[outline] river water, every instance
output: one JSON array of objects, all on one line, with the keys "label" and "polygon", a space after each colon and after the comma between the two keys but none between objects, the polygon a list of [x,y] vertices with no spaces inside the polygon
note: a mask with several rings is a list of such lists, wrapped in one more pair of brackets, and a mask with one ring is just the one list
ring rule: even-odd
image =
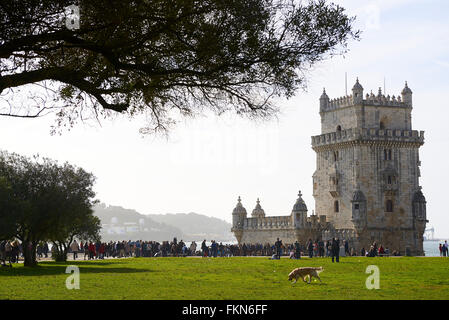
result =
[{"label": "river water", "polygon": [[433,257],[436,256],[440,256],[439,247],[440,242],[442,245],[444,242],[444,240],[427,240],[425,241],[424,241],[423,245],[425,253],[425,256],[429,256]]}]

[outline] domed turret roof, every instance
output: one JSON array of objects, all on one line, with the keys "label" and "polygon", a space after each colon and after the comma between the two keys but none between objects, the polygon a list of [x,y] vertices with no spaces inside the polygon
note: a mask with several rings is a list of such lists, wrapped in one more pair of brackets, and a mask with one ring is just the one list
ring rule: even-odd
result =
[{"label": "domed turret roof", "polygon": [[238,202],[236,206],[233,211],[233,214],[242,214],[246,215],[247,213],[246,209],[243,206],[241,202],[241,198],[239,195],[238,200]]},{"label": "domed turret roof", "polygon": [[351,201],[356,202],[362,202],[366,201],[366,199],[362,191],[360,190],[356,190],[353,195],[353,200]]},{"label": "domed turret roof", "polygon": [[412,92],[410,88],[408,86],[407,82],[405,82],[405,86],[401,93],[404,94],[412,94]]},{"label": "domed turret roof", "polygon": [[260,204],[260,201],[258,197],[256,207],[253,209],[252,214],[253,217],[264,217],[265,215],[265,213]]},{"label": "domed turret roof", "polygon": [[328,95],[326,93],[325,88],[323,88],[323,92],[320,98],[321,99],[329,99]]},{"label": "domed turret roof", "polygon": [[352,89],[353,90],[363,90],[363,88],[359,82],[358,77],[356,81],[356,82]]},{"label": "domed turret roof", "polygon": [[301,191],[299,191],[298,196],[298,198],[294,206],[292,211],[297,212],[302,211],[306,211],[308,210],[306,205],[303,199],[302,200],[302,195]]}]

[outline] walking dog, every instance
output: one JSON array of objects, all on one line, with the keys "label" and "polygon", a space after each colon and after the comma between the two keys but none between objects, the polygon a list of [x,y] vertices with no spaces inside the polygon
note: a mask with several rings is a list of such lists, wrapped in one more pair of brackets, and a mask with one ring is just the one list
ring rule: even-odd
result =
[{"label": "walking dog", "polygon": [[[323,267],[304,267],[300,268],[297,268],[292,271],[289,275],[288,280],[290,281],[294,279],[296,280],[292,283],[297,283],[298,278],[302,278],[303,281],[308,283],[310,284],[312,279],[312,277],[316,277],[321,283],[321,280],[319,276],[319,273],[323,271]],[[306,280],[307,275],[309,278],[308,282]]]}]

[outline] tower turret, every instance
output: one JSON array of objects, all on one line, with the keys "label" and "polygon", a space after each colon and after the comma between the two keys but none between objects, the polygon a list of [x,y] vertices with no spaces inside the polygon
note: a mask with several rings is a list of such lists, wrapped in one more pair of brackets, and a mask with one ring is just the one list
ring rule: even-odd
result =
[{"label": "tower turret", "polygon": [[262,218],[265,217],[265,213],[260,204],[260,201],[258,197],[256,206],[253,210],[252,213],[252,217],[258,218]]},{"label": "tower turret", "polygon": [[324,111],[328,108],[329,104],[329,98],[327,94],[326,93],[325,88],[323,88],[323,92],[320,98],[320,112]]},{"label": "tower turret", "polygon": [[359,232],[365,228],[366,224],[366,198],[364,194],[360,189],[360,187],[358,184],[357,188],[353,194],[352,201],[351,199],[352,207],[352,221],[354,224],[355,229],[359,231]]},{"label": "tower turret", "polygon": [[233,220],[233,228],[242,229],[244,220],[247,216],[247,212],[245,208],[243,206],[241,202],[241,198],[239,195],[238,200],[238,202],[236,206],[233,210],[232,214]]},{"label": "tower turret", "polygon": [[358,77],[356,81],[356,82],[352,89],[353,95],[353,102],[354,104],[358,104],[363,102],[363,88],[359,82]]},{"label": "tower turret", "polygon": [[297,200],[293,207],[292,212],[292,216],[295,228],[303,227],[305,225],[307,218],[307,214],[308,210],[306,205],[303,199],[302,200],[302,195],[301,191],[299,191]]},{"label": "tower turret", "polygon": [[238,202],[232,213],[233,221],[232,229],[231,230],[234,234],[239,244],[240,244],[242,239],[244,227],[244,223],[247,216],[247,214],[246,209],[242,206],[240,195],[238,198]]},{"label": "tower turret", "polygon": [[407,82],[405,82],[405,86],[401,93],[402,97],[402,101],[406,104],[411,107],[412,105],[412,92],[410,88],[408,86]]}]

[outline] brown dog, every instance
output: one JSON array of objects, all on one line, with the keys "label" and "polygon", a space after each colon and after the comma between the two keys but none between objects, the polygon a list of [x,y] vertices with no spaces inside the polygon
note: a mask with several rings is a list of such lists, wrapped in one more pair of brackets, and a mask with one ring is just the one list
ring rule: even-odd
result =
[{"label": "brown dog", "polygon": [[319,278],[319,273],[323,271],[323,267],[303,267],[301,268],[297,268],[292,271],[289,275],[288,281],[289,280],[290,281],[294,279],[296,280],[292,283],[296,283],[299,277],[301,277],[302,278],[305,283],[306,281],[306,277],[309,276],[309,281],[306,283],[311,283],[312,276],[317,278],[321,281],[320,276]]}]

